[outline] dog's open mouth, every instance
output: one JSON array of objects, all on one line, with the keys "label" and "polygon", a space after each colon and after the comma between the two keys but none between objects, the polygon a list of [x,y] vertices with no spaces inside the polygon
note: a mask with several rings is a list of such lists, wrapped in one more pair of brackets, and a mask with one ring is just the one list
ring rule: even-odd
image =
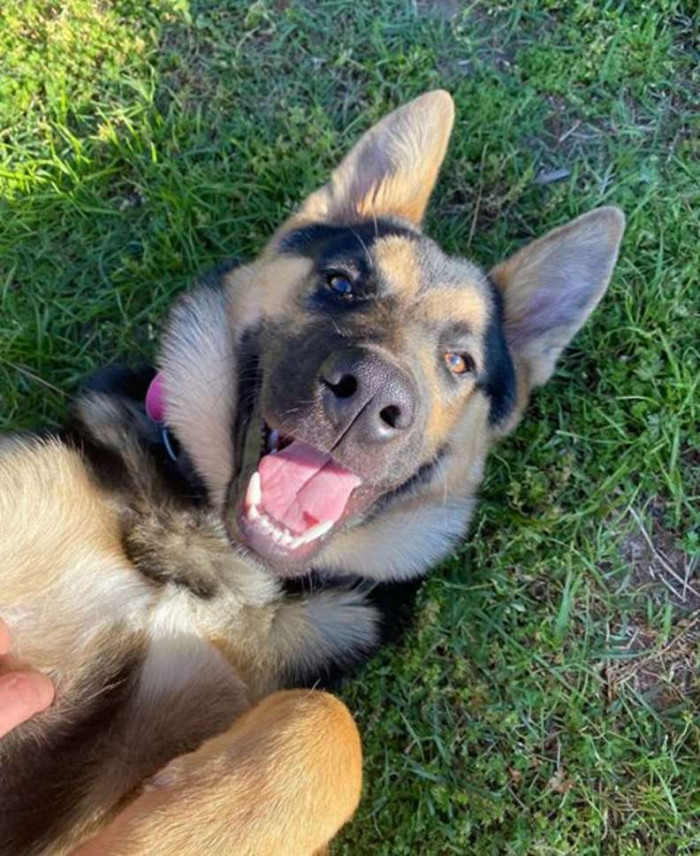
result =
[{"label": "dog's open mouth", "polygon": [[360,478],[334,461],[331,455],[296,439],[282,436],[263,423],[263,450],[267,450],[249,479],[239,515],[239,524],[248,543],[257,552],[266,556],[291,559],[300,558],[317,549],[321,540],[330,534],[336,524],[345,517],[352,493],[362,484]]}]

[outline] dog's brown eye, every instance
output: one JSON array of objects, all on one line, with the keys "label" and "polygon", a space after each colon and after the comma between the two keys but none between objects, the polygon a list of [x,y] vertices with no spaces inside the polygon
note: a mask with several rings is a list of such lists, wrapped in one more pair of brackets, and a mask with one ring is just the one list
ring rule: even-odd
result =
[{"label": "dog's brown eye", "polygon": [[453,352],[446,352],[443,357],[445,363],[448,369],[454,374],[459,375],[463,375],[474,370],[474,362],[468,354]]},{"label": "dog's brown eye", "polygon": [[326,279],[328,285],[335,293],[344,298],[348,298],[353,296],[353,285],[349,278],[340,273],[329,273]]}]

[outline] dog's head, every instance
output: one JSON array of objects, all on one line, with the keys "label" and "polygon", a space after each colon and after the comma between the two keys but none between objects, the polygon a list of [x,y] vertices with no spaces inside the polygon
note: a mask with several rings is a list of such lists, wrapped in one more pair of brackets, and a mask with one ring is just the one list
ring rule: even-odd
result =
[{"label": "dog's head", "polygon": [[453,121],[453,102],[446,92],[427,93],[384,118],[359,141],[332,175],[275,234],[257,261],[229,273],[218,287],[198,290],[177,304],[165,342],[162,361],[168,420],[221,508],[230,539],[254,551],[280,573],[294,573],[316,567],[350,570],[374,577],[395,578],[423,572],[463,535],[489,446],[515,426],[533,387],[547,381],[561,352],[602,297],[614,265],[624,225],[623,215],[615,208],[596,209],[524,248],[486,274],[467,260],[447,256],[421,232],[421,222],[446,150]]}]

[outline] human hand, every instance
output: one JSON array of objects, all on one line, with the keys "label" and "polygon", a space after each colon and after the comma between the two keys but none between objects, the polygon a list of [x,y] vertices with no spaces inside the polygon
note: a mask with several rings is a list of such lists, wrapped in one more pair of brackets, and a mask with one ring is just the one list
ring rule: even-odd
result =
[{"label": "human hand", "polygon": [[[52,702],[54,695],[54,688],[49,678],[42,674],[25,671],[14,671],[0,675],[0,738],[20,724],[48,707]],[[0,664],[10,648],[11,640],[9,630],[0,618]]]}]

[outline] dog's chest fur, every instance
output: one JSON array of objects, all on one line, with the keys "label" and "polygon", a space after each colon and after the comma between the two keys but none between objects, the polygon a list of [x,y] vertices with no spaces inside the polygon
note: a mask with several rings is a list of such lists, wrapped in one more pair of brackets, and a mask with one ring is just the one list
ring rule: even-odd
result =
[{"label": "dog's chest fur", "polygon": [[77,429],[63,437],[46,440],[6,441],[0,449],[0,518],[8,535],[0,544],[0,563],[4,576],[0,613],[10,626],[16,643],[15,656],[4,668],[25,665],[48,673],[57,687],[53,709],[16,730],[0,746],[0,853],[62,853],[102,823],[143,781],[172,759],[221,731],[264,694],[286,685],[315,680],[336,663],[352,663],[377,644],[377,613],[356,588],[339,588],[289,597],[278,580],[248,556],[233,550],[214,511],[204,503],[174,493],[148,442],[148,425],[128,401],[93,395],[81,403]]}]

